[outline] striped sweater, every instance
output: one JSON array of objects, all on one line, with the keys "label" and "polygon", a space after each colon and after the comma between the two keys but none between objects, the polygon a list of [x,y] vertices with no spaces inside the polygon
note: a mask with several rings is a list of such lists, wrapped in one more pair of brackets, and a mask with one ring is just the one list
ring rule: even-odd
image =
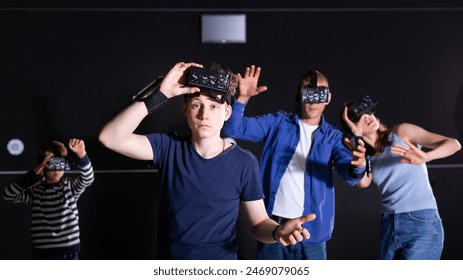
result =
[{"label": "striped sweater", "polygon": [[9,185],[4,189],[3,196],[5,200],[16,203],[23,203],[31,205],[31,235],[32,245],[35,250],[44,250],[54,254],[68,254],[79,250],[80,246],[79,213],[78,215],[77,201],[80,196],[88,186],[92,184],[94,180],[94,174],[92,165],[87,155],[76,163],[79,169],[79,176],[73,177],[68,177],[64,176],[57,184],[47,184],[41,181],[39,176],[32,170],[25,174]]}]

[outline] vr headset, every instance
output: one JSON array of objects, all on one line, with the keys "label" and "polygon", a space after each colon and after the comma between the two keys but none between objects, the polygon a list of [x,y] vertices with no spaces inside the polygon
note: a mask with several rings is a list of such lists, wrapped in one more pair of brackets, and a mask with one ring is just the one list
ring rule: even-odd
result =
[{"label": "vr headset", "polygon": [[49,170],[54,171],[66,171],[71,170],[71,166],[72,164],[69,158],[68,157],[58,156],[59,157],[54,157],[49,161],[47,163],[50,167],[51,169]]},{"label": "vr headset", "polygon": [[310,70],[310,82],[308,86],[301,86],[299,89],[300,102],[303,103],[328,103],[329,99],[329,91],[330,93],[329,87],[323,86],[317,86],[317,75],[316,71],[312,70]]},{"label": "vr headset", "polygon": [[329,92],[329,88],[327,87],[305,87],[303,85],[300,89],[301,102],[304,103],[328,103]]},{"label": "vr headset", "polygon": [[374,113],[374,111],[378,103],[373,98],[368,95],[366,95],[359,101],[355,103],[348,105],[348,117],[351,121],[356,122],[358,122],[360,118],[363,114],[369,114]]},{"label": "vr headset", "polygon": [[[191,66],[187,82],[187,87],[199,87],[202,93],[206,93],[209,94],[211,99],[221,104],[224,104],[226,100],[230,106],[232,105],[233,97],[229,90],[231,82],[231,74],[227,73],[221,73],[213,69],[215,64],[209,69],[208,69]],[[198,96],[200,93],[198,93],[192,96]]]}]

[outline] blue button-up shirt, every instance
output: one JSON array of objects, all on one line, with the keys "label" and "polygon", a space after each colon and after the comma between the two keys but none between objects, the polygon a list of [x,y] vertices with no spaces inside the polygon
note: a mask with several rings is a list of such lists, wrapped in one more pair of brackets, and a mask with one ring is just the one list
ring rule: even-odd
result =
[{"label": "blue button-up shirt", "polygon": [[[307,160],[304,184],[305,195],[304,200],[304,214],[315,213],[318,217],[313,221],[302,225],[309,230],[311,237],[303,242],[322,242],[330,239],[334,225],[334,193],[333,172],[334,168],[340,176],[350,185],[355,185],[360,179],[355,175],[363,171],[351,165],[352,157],[351,153],[342,141],[343,135],[341,131],[326,122],[323,116],[319,127],[315,132],[314,139]],[[224,126],[224,131],[229,137],[256,142],[265,142],[260,161],[260,172],[265,196],[264,200],[269,217],[272,215],[277,191],[282,177],[293,155],[300,140],[299,116],[281,111],[273,114],[269,114],[253,117],[243,117],[246,104],[235,102],[233,106],[233,111],[231,116]]]}]

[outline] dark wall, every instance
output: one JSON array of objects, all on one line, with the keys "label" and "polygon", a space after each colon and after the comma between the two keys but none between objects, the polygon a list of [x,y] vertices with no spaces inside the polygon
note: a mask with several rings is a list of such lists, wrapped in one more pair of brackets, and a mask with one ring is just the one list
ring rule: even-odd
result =
[{"label": "dark wall", "polygon": [[[90,259],[153,259],[156,238],[157,172],[137,172],[146,169],[145,163],[125,158],[106,149],[97,141],[98,132],[108,119],[130,103],[131,96],[157,76],[166,72],[178,61],[194,61],[207,65],[214,61],[241,73],[247,65],[255,64],[263,68],[261,83],[269,87],[268,91],[250,101],[246,114],[253,115],[282,110],[293,111],[292,97],[298,79],[308,68],[316,68],[328,76],[334,97],[324,114],[331,123],[339,125],[338,114],[345,102],[357,99],[368,93],[379,101],[378,114],[387,125],[403,122],[415,123],[435,132],[463,140],[463,27],[463,8],[450,4],[442,3],[428,6],[373,7],[358,5],[352,7],[336,6],[267,6],[258,4],[254,7],[236,5],[229,9],[212,5],[128,6],[79,6],[62,7],[54,5],[24,6],[5,5],[0,7],[0,32],[2,39],[0,46],[0,123],[1,127],[0,146],[5,147],[10,139],[19,138],[25,143],[25,150],[21,155],[13,156],[4,148],[0,149],[0,185],[5,186],[22,171],[32,168],[39,143],[55,139],[66,141],[70,137],[83,138],[97,174],[95,183],[80,199],[83,257]],[[379,197],[375,186],[365,190],[348,187],[338,179],[336,191],[336,224],[333,238],[328,244],[329,257],[333,259],[372,259],[376,258],[379,229]],[[429,172],[446,230],[445,259],[462,259],[463,254],[459,251],[463,210],[456,202],[462,194],[459,182],[463,159],[461,152],[449,158],[432,162]],[[30,258],[28,228],[29,211],[26,206],[10,204],[0,199],[0,259],[25,259]],[[247,44],[201,44],[200,15],[211,13],[242,13],[247,15]],[[188,131],[177,99],[172,101],[143,122],[137,132],[164,131]],[[253,258],[253,243],[243,218],[239,220],[240,258]],[[238,142],[259,156],[262,144]]]}]

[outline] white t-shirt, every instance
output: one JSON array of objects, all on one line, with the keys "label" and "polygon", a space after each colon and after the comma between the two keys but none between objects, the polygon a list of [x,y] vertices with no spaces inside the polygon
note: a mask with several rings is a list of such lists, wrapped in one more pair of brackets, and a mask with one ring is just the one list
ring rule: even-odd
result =
[{"label": "white t-shirt", "polygon": [[300,216],[303,214],[304,206],[304,183],[306,164],[315,131],[318,127],[318,125],[310,125],[299,119],[299,124],[301,133],[300,140],[294,154],[291,159],[280,182],[280,184],[276,196],[273,213],[274,215],[286,218],[295,218]]}]

